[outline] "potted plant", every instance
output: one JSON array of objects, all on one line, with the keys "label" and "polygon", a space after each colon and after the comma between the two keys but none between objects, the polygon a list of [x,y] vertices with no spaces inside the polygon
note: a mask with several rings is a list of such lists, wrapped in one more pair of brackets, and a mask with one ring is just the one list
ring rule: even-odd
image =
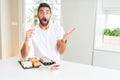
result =
[{"label": "potted plant", "polygon": [[118,44],[119,46],[120,42],[120,28],[113,28],[115,29],[106,28],[105,30],[104,28],[103,39],[103,43],[108,44],[116,44],[117,45]]}]

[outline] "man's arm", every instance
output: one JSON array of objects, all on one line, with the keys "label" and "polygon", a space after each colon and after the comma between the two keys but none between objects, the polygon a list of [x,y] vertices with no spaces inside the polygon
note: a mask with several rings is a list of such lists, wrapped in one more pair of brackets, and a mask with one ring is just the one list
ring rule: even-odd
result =
[{"label": "man's arm", "polygon": [[60,54],[61,54],[65,51],[66,47],[66,41],[62,40],[58,40],[57,43],[57,48]]},{"label": "man's arm", "polygon": [[28,56],[30,49],[29,42],[30,38],[34,35],[33,34],[34,29],[31,29],[27,31],[26,34],[26,38],[22,48],[21,49],[21,57],[23,58],[27,57],[27,54]]},{"label": "man's arm", "polygon": [[72,34],[75,30],[75,29],[74,27],[71,31],[67,32],[63,35],[63,39],[62,40],[58,40],[57,43],[57,48],[61,55],[65,50],[66,48],[66,43],[68,36]]},{"label": "man's arm", "polygon": [[28,57],[27,56],[30,50],[30,46],[28,46],[28,41],[25,41],[23,47],[21,49],[21,54],[22,58]]}]

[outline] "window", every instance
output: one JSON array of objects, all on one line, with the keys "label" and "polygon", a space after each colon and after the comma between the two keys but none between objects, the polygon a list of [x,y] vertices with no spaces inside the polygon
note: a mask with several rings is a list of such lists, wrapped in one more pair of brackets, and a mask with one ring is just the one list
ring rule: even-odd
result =
[{"label": "window", "polygon": [[106,22],[107,20],[106,27],[109,28],[113,28],[120,27],[120,13],[115,13],[117,14],[113,13],[110,13],[106,14]]},{"label": "window", "polygon": [[[111,31],[115,30],[117,27],[117,31],[119,29],[119,32],[117,32],[117,34],[120,33],[120,29],[118,28],[120,28],[120,7],[112,7],[114,6],[108,7],[110,6],[104,7],[102,0],[98,0],[97,11],[96,19],[96,23],[95,38],[95,47],[93,48],[100,50],[104,50],[111,51],[120,52],[120,37],[112,36],[108,36],[104,35],[104,31],[107,27],[107,29],[111,29]],[[113,32],[112,33],[113,35]]]}]

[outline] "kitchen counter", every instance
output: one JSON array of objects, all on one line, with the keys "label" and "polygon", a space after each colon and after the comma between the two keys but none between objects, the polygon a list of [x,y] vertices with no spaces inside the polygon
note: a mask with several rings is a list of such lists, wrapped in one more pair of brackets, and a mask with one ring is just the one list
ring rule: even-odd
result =
[{"label": "kitchen counter", "polygon": [[59,61],[60,67],[60,69],[55,71],[45,70],[40,70],[39,68],[33,69],[23,69],[17,61],[21,59],[18,57],[13,57],[8,59],[2,60],[0,62],[0,80],[76,80],[74,79],[79,80],[120,80],[120,71],[116,70],[109,69],[97,67],[83,64],[73,62],[65,61]]}]

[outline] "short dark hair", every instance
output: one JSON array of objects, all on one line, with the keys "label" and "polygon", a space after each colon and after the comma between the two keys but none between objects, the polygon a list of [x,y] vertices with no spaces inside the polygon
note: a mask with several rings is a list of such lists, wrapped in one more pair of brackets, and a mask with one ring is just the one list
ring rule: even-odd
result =
[{"label": "short dark hair", "polygon": [[45,3],[40,3],[39,8],[38,6],[38,11],[39,13],[39,9],[42,7],[48,7],[50,10],[51,13],[51,6],[50,8],[49,4]]}]

